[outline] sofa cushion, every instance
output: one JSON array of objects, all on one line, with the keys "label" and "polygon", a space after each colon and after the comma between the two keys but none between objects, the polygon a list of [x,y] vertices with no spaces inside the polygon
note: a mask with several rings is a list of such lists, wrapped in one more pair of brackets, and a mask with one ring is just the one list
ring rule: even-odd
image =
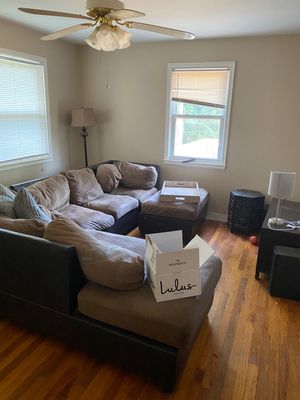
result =
[{"label": "sofa cushion", "polygon": [[206,206],[208,199],[208,192],[204,189],[200,188],[200,200],[199,204],[180,201],[169,202],[165,201],[159,201],[160,191],[155,194],[150,198],[143,203],[141,207],[141,213],[143,214],[154,215],[162,217],[167,217],[171,218],[187,220],[192,221],[196,221],[202,209]]},{"label": "sofa cushion", "polygon": [[124,186],[129,188],[144,189],[149,189],[155,186],[157,179],[158,175],[155,167],[151,166],[145,166],[137,164],[126,162],[120,162],[117,164],[120,170],[122,176],[121,183]]},{"label": "sofa cushion", "polygon": [[99,211],[97,211],[80,206],[75,205],[70,203],[70,205],[60,210],[53,213],[54,218],[63,217],[71,219],[73,221],[81,227],[85,229],[105,230],[111,227],[115,222],[113,216],[104,213]]},{"label": "sofa cushion", "polygon": [[48,213],[45,212],[42,207],[38,205],[31,193],[24,188],[21,188],[17,193],[15,197],[14,206],[14,212],[18,218],[31,219],[35,219],[43,221],[46,223],[51,223],[51,218]]},{"label": "sofa cushion", "polygon": [[200,269],[201,277],[201,294],[198,296],[175,300],[167,302],[156,303],[155,299],[148,282],[142,287],[136,290],[128,292],[118,292],[89,283],[78,293],[78,308],[81,313],[91,318],[138,334],[178,348],[185,348],[190,346],[194,340],[205,317],[211,305],[215,288],[219,280],[221,273],[221,262],[219,258],[215,257],[211,257]]},{"label": "sofa cushion", "polygon": [[141,204],[150,197],[157,192],[157,188],[155,187],[146,190],[144,189],[135,189],[127,188],[121,185],[120,184],[112,193],[112,194],[119,195],[125,195],[130,196],[138,200],[140,204]]},{"label": "sofa cushion", "polygon": [[97,170],[96,177],[102,188],[104,192],[109,193],[111,192],[118,187],[120,181],[122,177],[120,172],[117,166],[113,164],[103,164],[98,166]]},{"label": "sofa cushion", "polygon": [[103,191],[95,176],[94,172],[88,168],[76,170],[68,170],[61,173],[67,178],[69,184],[70,190],[70,200],[72,204],[82,205],[87,202],[97,199],[103,195]]},{"label": "sofa cushion", "polygon": [[15,194],[9,189],[5,186],[1,184],[0,185],[0,215],[2,215],[11,218],[15,218],[16,216],[14,210],[14,204]]},{"label": "sofa cushion", "polygon": [[130,250],[144,258],[145,254],[146,247],[144,239],[117,234],[105,232],[97,231],[90,229],[86,230],[97,240],[109,244],[113,244],[120,247]]},{"label": "sofa cushion", "polygon": [[57,210],[61,208],[65,207],[69,204],[70,196],[70,190],[68,182],[66,178],[62,175],[56,175],[35,183],[27,188],[27,189],[33,196],[37,203],[45,207],[49,210]]},{"label": "sofa cushion", "polygon": [[143,285],[145,277],[143,258],[128,249],[122,248],[111,243],[107,244],[96,239],[85,230],[81,228],[71,220],[65,219],[56,219],[46,227],[44,237],[49,240],[65,244],[69,244],[75,246],[82,270],[88,281],[114,289],[123,290],[129,290],[138,288]]},{"label": "sofa cushion", "polygon": [[5,218],[0,218],[0,228],[20,233],[38,237],[43,237],[44,231],[45,226],[46,226],[45,222],[37,220],[31,219],[25,219]]},{"label": "sofa cushion", "polygon": [[84,206],[91,209],[104,212],[113,216],[116,220],[120,218],[127,213],[136,208],[139,207],[138,201],[132,197],[126,196],[121,196],[110,194],[104,193],[102,197],[93,201],[87,202]]}]

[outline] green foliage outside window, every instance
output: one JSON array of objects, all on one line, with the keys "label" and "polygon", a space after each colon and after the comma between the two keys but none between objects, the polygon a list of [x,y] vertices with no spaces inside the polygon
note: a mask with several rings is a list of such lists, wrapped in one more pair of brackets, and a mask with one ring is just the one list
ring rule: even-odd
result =
[{"label": "green foliage outside window", "polygon": [[212,119],[184,119],[183,145],[197,140],[204,139],[219,139],[220,120]]},{"label": "green foliage outside window", "polygon": [[[219,118],[215,119],[199,118],[186,118],[185,120],[183,116],[183,144],[185,144],[202,139],[219,139],[220,125],[221,121]],[[186,103],[178,102],[174,102],[174,105],[176,105],[176,114],[182,115],[197,116],[211,116],[222,117],[224,114],[224,108],[195,104]]]}]

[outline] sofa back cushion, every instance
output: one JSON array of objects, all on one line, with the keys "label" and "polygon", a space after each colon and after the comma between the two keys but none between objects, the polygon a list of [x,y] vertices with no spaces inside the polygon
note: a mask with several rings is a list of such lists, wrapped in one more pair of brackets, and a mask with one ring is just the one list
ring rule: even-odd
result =
[{"label": "sofa back cushion", "polygon": [[27,189],[32,195],[37,202],[39,204],[43,206],[49,210],[58,210],[65,207],[69,205],[70,195],[70,190],[68,182],[66,178],[62,175],[56,175],[43,180],[38,182],[28,187]]},{"label": "sofa back cushion", "polygon": [[135,289],[143,285],[145,278],[144,262],[142,257],[129,250],[110,243],[109,244],[96,239],[89,233],[70,220],[59,218],[50,223],[46,228],[44,238],[56,242],[75,246],[81,267],[85,276],[88,281],[114,289],[123,290]]},{"label": "sofa back cushion", "polygon": [[119,185],[119,183],[122,178],[122,176],[117,166],[118,165],[110,164],[102,164],[98,166],[96,176],[97,181],[99,182],[102,188],[105,193],[109,193],[116,189]]},{"label": "sofa back cushion", "polygon": [[129,188],[144,189],[150,189],[154,187],[156,183],[158,177],[157,170],[152,166],[143,166],[143,165],[126,162],[119,162],[118,165],[122,176],[121,183],[124,186]]},{"label": "sofa back cushion", "polygon": [[38,220],[30,219],[17,219],[0,217],[0,228],[20,233],[38,237],[43,237],[44,233],[44,229],[46,225],[46,223],[42,221]]},{"label": "sofa back cushion", "polygon": [[90,201],[92,201],[102,196],[103,195],[103,191],[95,176],[94,172],[88,168],[73,170],[64,171],[62,174],[67,178],[69,184],[70,190],[70,199],[71,203],[78,205],[82,205]]}]

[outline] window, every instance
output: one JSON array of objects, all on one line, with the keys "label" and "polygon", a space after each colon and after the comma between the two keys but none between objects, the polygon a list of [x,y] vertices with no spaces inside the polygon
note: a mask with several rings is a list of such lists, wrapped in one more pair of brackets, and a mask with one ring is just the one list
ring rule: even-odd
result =
[{"label": "window", "polygon": [[2,49],[0,49],[0,168],[4,169],[14,166],[33,163],[50,158],[50,149],[49,128],[47,106],[46,65],[46,60],[42,58],[27,55]]},{"label": "window", "polygon": [[226,156],[229,121],[235,62],[212,62],[210,63],[186,64],[168,64],[168,73],[167,116],[165,161],[187,164],[199,164],[224,168]]}]

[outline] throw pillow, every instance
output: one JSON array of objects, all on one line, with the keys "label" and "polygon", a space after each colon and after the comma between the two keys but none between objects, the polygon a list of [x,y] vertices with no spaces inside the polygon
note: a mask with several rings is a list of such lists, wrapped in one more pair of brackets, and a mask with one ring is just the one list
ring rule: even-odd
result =
[{"label": "throw pillow", "polygon": [[2,215],[11,218],[15,218],[14,207],[13,209],[15,195],[12,191],[5,186],[1,184],[0,185],[0,215]]},{"label": "throw pillow", "polygon": [[122,178],[122,176],[117,166],[113,164],[101,164],[103,165],[99,165],[97,169],[96,178],[100,184],[104,192],[109,193],[116,189],[119,185],[119,183]]},{"label": "throw pillow", "polygon": [[90,201],[92,201],[102,196],[103,195],[103,191],[95,176],[94,172],[88,168],[76,170],[68,170],[61,173],[67,178],[69,184],[70,190],[70,202],[77,205],[82,205]]},{"label": "throw pillow", "polygon": [[1,184],[0,185],[0,195],[4,195],[12,199],[13,201],[15,197],[15,193],[5,186]]},{"label": "throw pillow", "polygon": [[41,221],[30,219],[20,219],[4,218],[0,218],[0,228],[20,233],[38,237],[43,237],[45,225],[45,223]]},{"label": "throw pillow", "polygon": [[123,290],[128,290],[135,289],[143,285],[145,277],[144,263],[142,258],[135,253],[127,249],[112,244],[105,243],[95,239],[92,235],[72,221],[67,219],[58,218],[50,223],[45,229],[44,238],[59,243],[73,245],[76,249],[80,264],[84,274],[89,281],[98,284],[114,289]]},{"label": "throw pillow", "polygon": [[15,198],[14,205],[14,209],[15,213],[18,218],[31,219],[35,219],[40,220],[46,223],[50,223],[51,219],[48,214],[44,211],[42,207],[39,206],[33,197],[25,188],[21,188],[17,193]]},{"label": "throw pillow", "polygon": [[122,176],[121,183],[124,187],[139,189],[150,189],[154,187],[156,183],[158,175],[155,167],[151,166],[145,166],[137,164],[126,162],[120,162],[119,167]]}]

